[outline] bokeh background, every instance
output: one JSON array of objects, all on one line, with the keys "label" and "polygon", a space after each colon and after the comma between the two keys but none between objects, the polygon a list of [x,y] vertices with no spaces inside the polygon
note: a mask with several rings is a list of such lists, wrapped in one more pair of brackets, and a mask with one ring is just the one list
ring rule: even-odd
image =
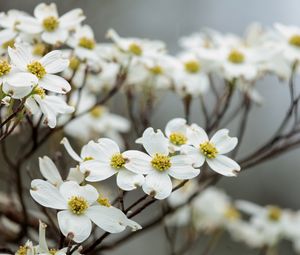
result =
[{"label": "bokeh background", "polygon": [[[104,41],[105,35],[108,28],[113,28],[123,36],[133,36],[164,40],[167,44],[170,52],[175,54],[179,49],[177,42],[180,37],[199,30],[203,27],[209,27],[224,32],[236,33],[242,35],[248,25],[254,21],[270,27],[275,22],[281,22],[287,24],[300,25],[299,11],[300,7],[300,0],[253,0],[249,1],[237,0],[87,0],[58,0],[45,2],[56,2],[60,13],[63,13],[73,8],[78,7],[82,8],[87,16],[86,23],[93,27],[98,41]],[[300,193],[300,165],[299,150],[295,150],[240,174],[237,178],[223,178],[218,186],[224,188],[233,198],[246,199],[262,204],[276,204],[294,209],[300,209],[299,191]],[[270,137],[285,113],[289,102],[287,84],[280,82],[273,77],[268,77],[258,83],[258,89],[265,99],[262,106],[255,106],[251,113],[246,135],[242,145],[239,158],[252,151],[264,141]],[[166,254],[166,242],[161,228],[156,228],[123,245],[119,248],[109,252],[109,254],[119,255],[134,254],[153,255]],[[166,95],[153,119],[153,127],[163,127],[170,118],[174,117],[183,116],[183,109],[175,95]],[[258,254],[253,251],[248,251],[244,245],[231,242],[227,237],[219,244],[214,254],[220,255],[233,254]],[[19,9],[32,13],[33,9],[40,1],[34,0],[0,0],[0,10]],[[201,124],[202,118],[199,105],[195,102],[192,113],[192,120]],[[280,254],[291,254],[291,248],[287,245],[282,245]],[[204,242],[199,242],[195,247],[193,254],[200,254]],[[157,209],[151,206],[145,213],[149,215]],[[230,123],[229,127],[235,135],[235,123]]]}]

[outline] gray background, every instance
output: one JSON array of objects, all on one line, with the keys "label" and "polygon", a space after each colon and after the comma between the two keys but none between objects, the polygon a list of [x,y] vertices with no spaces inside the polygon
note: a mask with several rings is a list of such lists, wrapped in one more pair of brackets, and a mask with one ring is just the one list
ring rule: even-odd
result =
[{"label": "gray background", "polygon": [[[98,40],[102,41],[108,28],[113,28],[124,36],[130,36],[145,37],[153,39],[160,39],[166,42],[171,52],[178,51],[177,40],[180,36],[187,35],[206,26],[225,32],[241,34],[249,23],[256,21],[269,26],[278,21],[287,24],[300,25],[299,11],[300,7],[300,0],[253,0],[249,1],[237,0],[84,0],[64,0],[56,1],[60,14],[78,6],[83,9],[87,16],[86,23],[91,25],[94,29]],[[280,206],[300,209],[299,190],[299,150],[295,150],[268,162],[263,164],[238,176],[238,178],[225,178],[217,185],[224,188],[232,197],[247,199],[263,204],[276,204]],[[265,98],[265,103],[260,107],[255,107],[251,113],[249,127],[241,151],[242,156],[251,151],[264,140],[268,138],[276,128],[285,111],[289,102],[287,84],[278,82],[274,77],[268,77],[258,84],[259,90]],[[141,254],[145,255],[166,254],[166,242],[162,235],[161,231],[156,230],[145,233],[133,242],[128,243],[120,248],[110,252],[110,254]],[[154,117],[154,127],[163,127],[170,117],[182,116],[183,111],[178,102],[178,98],[168,94],[165,101],[160,105],[159,110]],[[1,12],[12,8],[21,9],[32,13],[33,7],[41,1],[27,0],[0,0]],[[225,239],[214,254],[240,254],[241,250],[246,254],[258,254],[257,250],[246,252],[243,244],[235,244]],[[201,123],[201,116],[198,110],[199,106],[195,105],[193,111],[193,120]],[[202,244],[200,243],[193,254],[200,254]],[[151,215],[156,208],[152,207],[145,212]],[[234,135],[234,122],[231,126]],[[289,250],[282,254],[291,254]]]}]

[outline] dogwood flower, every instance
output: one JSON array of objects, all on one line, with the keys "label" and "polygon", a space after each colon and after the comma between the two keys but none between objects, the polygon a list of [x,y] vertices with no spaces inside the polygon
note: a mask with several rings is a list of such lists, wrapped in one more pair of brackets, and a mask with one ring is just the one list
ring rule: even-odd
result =
[{"label": "dogwood flower", "polygon": [[[190,144],[188,140],[187,132],[188,128],[188,126],[185,119],[181,118],[175,118],[167,122],[165,129],[165,134],[169,141],[169,147],[170,151],[180,151],[182,145],[186,144]],[[140,140],[136,141],[139,142]]]},{"label": "dogwood flower", "polygon": [[69,35],[70,31],[80,24],[85,18],[82,10],[78,8],[68,12],[59,18],[57,8],[54,3],[49,4],[41,3],[35,7],[34,12],[35,17],[31,17],[27,16],[20,18],[20,23],[16,25],[18,29],[25,32],[29,34],[40,34],[43,41],[50,44],[55,44],[64,43],[67,39]]},{"label": "dogwood flower", "polygon": [[146,39],[132,38],[123,38],[119,36],[115,30],[111,29],[109,29],[107,33],[107,38],[111,39],[121,51],[135,58],[138,58],[144,56],[152,56],[158,53],[166,51],[165,50],[165,45],[163,42],[159,41],[151,41]]},{"label": "dogwood flower", "polygon": [[239,221],[241,216],[239,212],[236,208],[227,194],[220,190],[214,187],[209,187],[199,194],[196,199],[192,202],[193,218],[193,224],[196,229],[203,231],[208,231],[210,232],[220,228],[226,228],[229,224],[229,226],[234,224]]},{"label": "dogwood flower", "polygon": [[139,151],[133,150],[126,151],[126,155],[130,160],[127,162],[126,167],[133,172],[140,174],[146,174],[145,182],[142,187],[145,193],[153,196],[158,199],[164,199],[170,195],[172,191],[172,182],[170,176],[179,180],[185,180],[195,178],[201,171],[192,167],[190,158],[185,155],[181,155],[171,156],[169,149],[169,141],[160,130],[154,131],[153,128],[147,128],[144,132],[142,138],[138,140],[146,150],[147,154]]},{"label": "dogwood flower", "polygon": [[8,48],[8,53],[12,63],[20,72],[24,72],[30,74],[38,79],[38,86],[41,88],[52,92],[66,94],[71,88],[70,84],[66,80],[59,76],[54,74],[61,72],[66,69],[69,64],[69,60],[62,57],[62,52],[57,50],[50,52],[40,59],[36,59],[31,53],[26,45],[22,44],[17,44],[14,49],[12,48]]},{"label": "dogwood flower", "polygon": [[69,181],[62,183],[58,189],[48,182],[46,181],[36,179],[32,181],[30,193],[34,200],[43,206],[55,209],[60,210],[57,214],[58,223],[61,231],[65,236],[71,236],[75,242],[81,243],[89,237],[92,229],[92,222],[107,232],[114,233],[122,232],[127,226],[136,231],[142,227],[135,222],[127,218],[125,214],[120,210],[108,204],[103,202],[96,189],[90,185],[80,186],[77,182]]},{"label": "dogwood flower", "polygon": [[82,25],[84,26],[77,26],[75,31],[73,35],[71,36],[67,42],[68,45],[74,49],[74,53],[79,59],[84,60],[88,60],[92,61],[96,63],[99,61],[99,57],[96,50],[97,46],[95,38],[94,33],[91,27],[87,25]]},{"label": "dogwood flower", "polygon": [[203,67],[199,59],[194,54],[186,52],[179,55],[179,64],[174,76],[175,84],[175,89],[180,95],[184,96],[188,95],[195,96],[203,95],[209,88],[209,80],[207,75],[203,69]]},{"label": "dogwood flower", "polygon": [[74,112],[74,107],[68,105],[64,100],[64,99],[58,96],[50,96],[46,95],[44,90],[42,88],[36,87],[33,91],[32,95],[26,99],[25,103],[25,107],[29,110],[30,113],[34,115],[38,115],[41,113],[45,114],[44,115],[44,121],[50,128],[54,128],[56,126],[57,122],[57,116],[60,114],[69,114],[73,112]]},{"label": "dogwood flower", "polygon": [[266,238],[264,239],[265,245],[272,246],[277,243],[280,239],[284,237],[286,231],[290,226],[290,214],[286,211],[276,206],[269,205],[265,207],[260,206],[251,202],[242,200],[238,200],[235,204],[238,209],[244,212],[250,216],[250,222],[262,232]]},{"label": "dogwood flower", "polygon": [[0,26],[5,29],[0,31],[0,44],[5,50],[9,47],[7,46],[13,47],[17,36],[18,36],[20,32],[17,28],[17,26],[20,22],[20,18],[28,16],[30,15],[22,11],[16,10],[12,9],[14,10],[10,10],[6,13],[1,13],[0,16]]},{"label": "dogwood flower", "polygon": [[101,181],[107,179],[112,176],[116,174],[117,176],[117,184],[121,189],[126,190],[132,190],[143,184],[144,180],[144,176],[141,174],[137,174],[128,170],[126,166],[130,159],[126,156],[126,152],[121,153],[119,147],[116,142],[110,139],[106,138],[101,138],[96,142],[91,141],[83,147],[81,153],[81,157],[79,157],[71,147],[67,139],[65,137],[62,142],[68,152],[76,161],[80,162],[79,168],[84,175],[86,181],[93,182]]},{"label": "dogwood flower", "polygon": [[192,145],[184,145],[182,151],[192,157],[194,162],[194,167],[201,167],[204,163],[206,161],[212,170],[222,175],[227,176],[235,176],[240,169],[240,167],[235,161],[224,155],[234,149],[238,142],[238,138],[233,138],[228,135],[229,130],[225,129],[221,129],[214,134],[210,140],[206,133],[202,128],[195,124],[192,124],[189,130],[188,135],[189,140]]}]

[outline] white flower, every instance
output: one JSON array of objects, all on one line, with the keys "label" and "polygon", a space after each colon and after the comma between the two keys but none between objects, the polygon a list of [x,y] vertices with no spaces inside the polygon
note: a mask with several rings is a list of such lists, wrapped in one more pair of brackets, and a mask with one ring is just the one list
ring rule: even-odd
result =
[{"label": "white flower", "polygon": [[54,74],[61,72],[67,68],[69,64],[69,60],[62,57],[62,52],[57,50],[49,52],[49,53],[40,59],[38,59],[31,54],[28,47],[23,44],[15,44],[15,49],[9,48],[8,51],[12,63],[20,72],[24,72],[30,74],[38,79],[38,86],[46,90],[57,93],[65,93],[71,90],[71,86],[67,81],[61,77]]},{"label": "white flower", "polygon": [[277,38],[274,38],[273,43],[277,45],[277,47],[282,50],[281,51],[284,57],[291,65],[295,62],[300,60],[300,28],[296,26],[287,26],[277,23],[274,26],[277,33]]},{"label": "white flower", "polygon": [[90,60],[96,63],[99,61],[99,57],[96,50],[97,46],[93,31],[91,27],[87,25],[82,25],[84,26],[80,26],[76,27],[75,33],[70,37],[68,41],[67,40],[68,45],[74,49],[74,54],[79,58],[82,60]]},{"label": "white flower", "polygon": [[[116,114],[110,113],[108,108],[104,106],[96,106],[89,112],[73,120],[68,124],[66,125],[64,129],[67,134],[71,136],[81,140],[81,142],[85,143],[92,139],[97,138],[100,136],[110,138],[116,141],[119,145],[123,145],[123,140],[120,133],[125,133],[129,131],[130,127],[130,122],[125,118]],[[83,89],[81,95],[81,97],[76,113],[79,114],[86,111],[95,105],[97,100],[95,94],[89,93],[87,90]],[[70,105],[76,105],[78,98],[78,93],[72,93],[70,101]]]},{"label": "white flower", "polygon": [[135,222],[128,219],[122,211],[108,204],[102,205],[97,190],[91,185],[80,186],[78,183],[71,181],[64,182],[58,189],[46,181],[36,179],[32,181],[30,193],[34,200],[43,206],[61,211],[57,212],[58,223],[61,231],[65,236],[72,235],[74,241],[80,243],[86,240],[90,235],[92,229],[92,225],[91,221],[104,230],[111,233],[115,233],[122,232],[127,226],[135,230],[142,228]]},{"label": "white flower", "polygon": [[126,168],[136,173],[142,174],[146,174],[145,182],[142,187],[145,193],[153,196],[158,199],[164,199],[170,195],[172,190],[172,182],[170,176],[174,177],[175,179],[182,180],[191,179],[197,176],[201,171],[192,167],[190,158],[185,155],[170,156],[169,145],[169,141],[160,130],[154,132],[153,128],[147,128],[144,132],[141,140],[144,148],[148,154],[138,151],[132,150],[126,151],[124,155],[130,159],[126,164]]},{"label": "white flower", "polygon": [[0,26],[4,28],[4,29],[0,31],[0,44],[3,48],[7,49],[8,46],[13,46],[16,38],[19,34],[19,32],[16,26],[20,23],[20,19],[23,17],[29,16],[28,14],[22,11],[11,9],[13,10],[9,10],[6,14],[1,12],[0,17]]},{"label": "white flower", "polygon": [[233,160],[222,154],[225,154],[233,150],[236,146],[238,142],[238,138],[233,138],[228,135],[229,130],[225,129],[221,129],[214,134],[210,140],[206,133],[202,128],[195,124],[192,124],[190,130],[189,128],[188,137],[192,145],[193,146],[184,145],[182,151],[187,154],[193,158],[195,167],[201,167],[204,163],[206,161],[212,170],[213,170],[220,174],[227,176],[236,176],[237,172],[240,170],[240,166]]},{"label": "white flower", "polygon": [[[174,118],[168,122],[165,128],[165,134],[169,141],[169,148],[171,152],[174,151],[180,151],[182,145],[186,144],[190,144],[187,134],[188,126],[185,119],[181,118]],[[142,143],[142,141],[137,139],[137,143]]]},{"label": "white flower", "polygon": [[262,207],[256,204],[247,201],[239,200],[236,203],[237,208],[242,211],[249,215],[250,215],[250,221],[263,235],[265,237],[263,241],[265,245],[272,246],[277,243],[284,236],[285,232],[290,226],[290,215],[284,210],[276,206],[271,206]]},{"label": "white flower", "polygon": [[186,52],[179,55],[179,64],[177,69],[174,75],[175,83],[175,89],[179,94],[183,96],[190,95],[196,97],[203,94],[208,91],[209,87],[209,80],[207,75],[204,70],[205,68],[199,59],[194,54]]},{"label": "white flower", "polygon": [[126,157],[126,152],[121,153],[118,145],[112,140],[107,138],[103,138],[99,139],[97,143],[92,141],[82,148],[81,157],[78,156],[71,147],[68,141],[64,138],[62,142],[69,153],[76,161],[80,162],[80,169],[85,176],[86,181],[95,182],[104,180],[116,174],[117,176],[117,184],[121,189],[126,190],[132,190],[140,186],[144,183],[144,176],[130,171],[126,168],[127,162],[129,162],[131,158]]},{"label": "white flower", "polygon": [[193,222],[196,229],[200,230],[213,231],[219,228],[223,228],[234,224],[240,220],[240,214],[237,210],[233,205],[229,197],[223,192],[214,187],[209,187],[199,194],[197,198],[193,201],[192,205],[193,213]]},{"label": "white flower", "polygon": [[151,41],[146,39],[132,38],[123,38],[118,35],[115,30],[111,29],[107,31],[107,38],[111,39],[121,51],[126,53],[133,57],[138,58],[144,56],[152,56],[158,53],[166,51],[165,50],[165,45],[163,42],[159,41]]},{"label": "white flower", "polygon": [[20,24],[17,25],[17,28],[27,33],[32,34],[40,34],[43,41],[50,44],[64,43],[67,39],[69,35],[69,32],[82,22],[85,18],[81,9],[75,9],[67,13],[60,17],[59,18],[56,6],[54,3],[49,4],[41,3],[35,7],[34,12],[34,17],[22,17],[20,20]]},{"label": "white flower", "polygon": [[64,99],[58,96],[50,96],[46,95],[44,90],[40,88],[36,87],[33,92],[33,95],[27,98],[25,103],[25,107],[32,113],[30,114],[37,115],[41,113],[41,111],[44,115],[45,121],[50,128],[54,128],[57,124],[57,116],[60,114],[69,114],[73,112],[74,111],[74,107],[67,105],[67,104],[64,100]]}]

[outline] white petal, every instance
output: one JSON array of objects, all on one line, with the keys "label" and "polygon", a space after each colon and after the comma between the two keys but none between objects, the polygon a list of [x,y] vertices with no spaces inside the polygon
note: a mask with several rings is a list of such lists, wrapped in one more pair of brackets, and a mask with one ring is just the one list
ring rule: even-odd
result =
[{"label": "white petal", "polygon": [[53,74],[61,72],[68,68],[69,62],[69,60],[65,58],[63,58],[63,54],[61,51],[57,50],[53,51],[52,51],[45,55],[40,61],[41,65],[42,64],[45,69],[47,73]]},{"label": "white petal", "polygon": [[89,160],[80,164],[80,168],[81,172],[86,173],[87,173],[87,175],[86,180],[92,182],[101,181],[109,178],[113,175],[117,173],[116,170],[112,169],[112,168],[109,164],[105,163],[95,160]]},{"label": "white petal", "polygon": [[56,18],[58,17],[58,15],[57,8],[55,3],[48,4],[42,3],[41,3],[35,7],[34,11],[34,15],[38,20],[42,21],[46,18],[52,16]]},{"label": "white petal", "polygon": [[170,120],[167,124],[165,130],[166,135],[169,136],[170,136],[171,133],[175,132],[179,132],[183,134],[185,134],[187,129],[186,122],[186,120],[182,118],[177,118]]},{"label": "white petal", "polygon": [[34,115],[40,112],[39,106],[37,104],[35,100],[31,97],[30,97],[26,99],[25,105],[28,110]]},{"label": "white petal", "polygon": [[129,150],[122,153],[122,154],[127,160],[125,167],[131,171],[138,174],[147,174],[151,172],[152,170],[151,162],[152,158],[148,155],[145,153],[135,150]]},{"label": "white petal", "polygon": [[238,139],[234,137],[235,138],[233,138],[228,135],[229,131],[230,130],[225,129],[221,129],[214,134],[210,141],[215,145],[218,151],[218,153],[223,154],[227,153],[233,150],[236,146],[238,142]]},{"label": "white petal", "polygon": [[9,47],[8,49],[8,53],[12,63],[18,68],[23,71],[27,71],[27,64],[31,62],[33,59],[32,55],[31,55],[27,46],[18,44],[19,45],[16,45],[15,49],[13,49]]},{"label": "white petal", "polygon": [[157,132],[154,131],[153,128],[147,128],[144,132],[142,137],[143,145],[148,154],[152,156],[156,154],[157,153],[165,155],[167,155],[169,154],[168,143],[169,145],[168,140],[163,134],[161,131],[162,130],[157,130]]},{"label": "white petal", "polygon": [[192,165],[195,167],[200,167],[204,164],[205,160],[205,156],[201,153],[200,153],[199,149],[196,148],[192,146],[187,145],[183,145],[181,148],[181,152],[186,155],[190,157],[192,161]]},{"label": "white petal", "polygon": [[10,96],[15,99],[19,99],[23,98],[29,94],[32,90],[32,88],[30,87],[23,87],[13,86],[6,82],[5,82],[2,87],[3,91],[4,92]]},{"label": "white petal", "polygon": [[117,175],[117,184],[122,190],[126,190],[127,191],[135,189],[139,186],[141,186],[144,182],[144,176],[140,174],[136,174],[129,171],[125,169],[120,169]]},{"label": "white petal", "polygon": [[46,156],[45,155],[42,159],[40,156],[39,161],[39,165],[40,171],[43,177],[55,186],[59,186],[63,181],[57,168],[53,161],[48,157]]},{"label": "white petal", "polygon": [[48,182],[43,180],[40,180],[36,179],[31,182],[31,186],[30,193],[33,198],[35,201],[43,206],[56,209],[66,209],[67,207],[67,203],[66,201],[59,192],[57,188]]},{"label": "white petal", "polygon": [[85,19],[85,17],[83,13],[82,9],[78,8],[76,9],[74,9],[66,13],[59,18],[60,26],[60,27],[69,29],[73,29],[74,28]]},{"label": "white petal", "polygon": [[64,145],[65,148],[68,153],[74,160],[78,162],[82,162],[82,161],[81,157],[77,154],[71,146],[67,138],[65,136],[61,141],[60,143]]},{"label": "white petal", "polygon": [[145,193],[149,195],[154,195],[155,198],[161,200],[166,198],[171,194],[172,190],[172,183],[170,178],[167,173],[152,172],[152,173],[146,176],[145,181],[142,187]]},{"label": "white petal", "polygon": [[17,72],[19,73],[10,74],[7,78],[7,83],[15,87],[31,87],[39,82],[36,76],[30,73],[22,72]]},{"label": "white petal", "polygon": [[44,253],[49,253],[49,251],[46,239],[46,229],[47,225],[44,223],[40,221],[39,222],[39,243],[38,250],[39,254]]},{"label": "white petal", "polygon": [[57,28],[55,31],[51,32],[46,32],[48,31],[43,32],[41,36],[42,40],[49,44],[53,44],[52,45],[64,43],[67,39],[69,35],[68,31],[64,30],[66,29]]},{"label": "white petal", "polygon": [[67,201],[74,196],[78,196],[83,198],[87,200],[91,206],[98,198],[99,195],[96,189],[92,186],[88,184],[83,186],[81,186],[76,182],[72,181],[69,181],[65,182],[60,186],[59,191],[61,194]]},{"label": "white petal", "polygon": [[120,210],[112,206],[108,207],[102,206],[93,206],[87,209],[86,215],[98,226],[104,230],[111,233],[118,233],[124,231],[127,226],[131,228],[133,229],[131,230],[137,230],[141,228],[141,226],[135,222],[131,220],[128,219],[124,213]]},{"label": "white petal", "polygon": [[[100,159],[106,162],[110,162],[111,155],[106,155],[107,151],[100,147],[99,144],[93,141],[89,141],[88,144],[84,145],[81,150],[81,158],[83,159],[92,157],[94,159],[100,160]],[[104,160],[105,159],[107,160]]]},{"label": "white petal", "polygon": [[41,24],[35,19],[31,17],[22,17],[21,19],[20,17],[20,22],[21,23],[17,24],[17,28],[22,31],[29,34],[37,34],[41,32],[42,32],[43,28]]},{"label": "white petal", "polygon": [[182,155],[177,155],[179,156],[175,156],[171,157],[171,163],[172,165],[168,172],[169,174],[170,175],[175,178],[181,180],[191,179],[199,175],[200,171],[201,170],[193,168],[191,164],[191,160],[188,156]]},{"label": "white petal", "polygon": [[64,236],[68,236],[71,232],[74,236],[73,240],[78,243],[80,243],[84,241],[90,236],[92,228],[92,225],[90,219],[85,215],[76,215],[72,213],[69,211],[59,211],[57,215],[58,219],[58,223],[61,231],[64,235]]},{"label": "white petal", "polygon": [[70,168],[69,175],[68,173],[67,180],[70,181],[74,181],[80,184],[81,183],[83,182],[85,177],[79,169],[78,167],[74,168]]},{"label": "white petal", "polygon": [[63,78],[57,75],[50,74],[46,74],[41,80],[40,78],[39,84],[41,87],[52,92],[65,94],[71,90],[71,87],[69,83]]},{"label": "white petal", "polygon": [[192,145],[198,148],[200,144],[204,142],[209,141],[209,139],[204,129],[203,129],[197,125],[196,124],[192,124],[190,128],[186,131],[188,131],[187,134],[188,138]]},{"label": "white petal", "polygon": [[103,152],[106,151],[106,154],[111,156],[115,154],[120,153],[120,150],[118,144],[112,140],[107,138],[102,138],[98,140],[98,143],[101,148]]},{"label": "white petal", "polygon": [[217,157],[213,159],[207,159],[207,162],[211,169],[222,175],[227,176],[236,176],[238,171],[240,170],[240,166],[233,160],[223,155],[217,155]]}]

